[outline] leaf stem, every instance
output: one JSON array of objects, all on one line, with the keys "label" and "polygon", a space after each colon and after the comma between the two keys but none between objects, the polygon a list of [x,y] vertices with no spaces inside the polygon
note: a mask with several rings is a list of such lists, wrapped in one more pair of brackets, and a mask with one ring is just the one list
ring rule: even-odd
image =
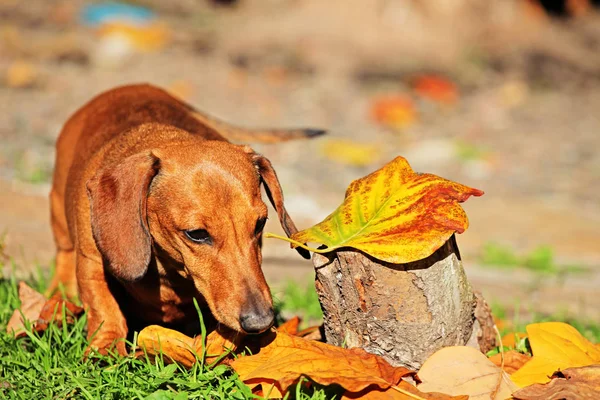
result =
[{"label": "leaf stem", "polygon": [[409,397],[419,400],[425,400],[425,399],[419,396],[404,390],[397,386],[393,385],[392,384],[391,388]]},{"label": "leaf stem", "polygon": [[329,252],[333,250],[332,248],[319,249],[308,247],[307,245],[287,237],[282,236],[268,232],[265,232],[264,235],[265,238],[274,238],[282,240],[290,243],[294,245],[305,249],[309,251],[317,253],[322,254]]}]

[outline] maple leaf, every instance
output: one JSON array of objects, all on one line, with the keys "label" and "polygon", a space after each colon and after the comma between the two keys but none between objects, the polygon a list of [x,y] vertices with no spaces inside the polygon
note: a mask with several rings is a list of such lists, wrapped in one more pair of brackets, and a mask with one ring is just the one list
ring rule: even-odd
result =
[{"label": "maple leaf", "polygon": [[554,371],[575,367],[580,367],[600,363],[600,349],[586,339],[573,327],[567,324],[559,322],[529,324],[526,328],[533,356],[525,365],[513,374],[511,378],[518,386],[522,387],[537,383],[547,383]]},{"label": "maple leaf", "polygon": [[338,384],[348,391],[359,392],[369,387],[377,387],[381,389],[387,389],[398,384],[403,376],[414,375],[412,371],[402,367],[393,367],[382,358],[357,348],[347,349],[323,343],[308,340],[279,332],[271,343],[260,350],[259,354],[237,358],[231,363],[231,367],[236,371],[244,382],[250,385],[275,383],[279,392],[284,393],[292,385],[298,382],[301,377],[306,377],[321,385]]},{"label": "maple leaf", "polygon": [[512,392],[517,389],[516,385],[510,381],[508,375],[490,361],[480,352],[474,348],[463,346],[454,346],[440,349],[426,360],[417,375],[422,382],[417,388],[423,391],[433,391],[446,393],[454,395],[469,395],[469,399],[499,400],[509,398]]},{"label": "maple leaf", "polygon": [[568,368],[564,370],[555,372],[551,377],[551,382],[544,384],[534,384],[521,389],[513,393],[513,398],[521,400],[537,400],[560,399],[595,399],[599,397],[600,389],[600,365],[591,365],[591,366],[572,368]]},{"label": "maple leaf", "polygon": [[[351,247],[362,251],[378,259],[392,263],[407,263],[423,259],[431,255],[449,239],[455,232],[462,233],[468,228],[468,220],[466,214],[458,203],[466,201],[470,196],[481,196],[484,192],[442,178],[432,174],[416,174],[404,158],[398,157],[382,168],[360,179],[354,181],[348,186],[343,204],[322,222],[308,229],[293,234],[290,239],[268,233],[265,237],[274,237],[292,242],[293,247],[299,246],[318,253],[326,253],[342,247]],[[303,243],[309,242],[321,243],[328,247],[322,249],[307,248]]]}]

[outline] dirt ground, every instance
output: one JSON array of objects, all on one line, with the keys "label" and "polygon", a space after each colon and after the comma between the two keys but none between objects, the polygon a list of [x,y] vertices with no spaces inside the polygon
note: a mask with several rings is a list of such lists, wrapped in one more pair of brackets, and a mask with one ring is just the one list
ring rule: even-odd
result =
[{"label": "dirt ground", "polygon": [[[272,160],[286,193],[286,206],[300,228],[317,223],[338,206],[349,182],[376,169],[399,154],[407,158],[415,170],[434,173],[486,191],[485,197],[470,199],[465,205],[472,226],[458,239],[468,276],[490,301],[548,313],[567,312],[577,317],[600,321],[600,299],[596,292],[600,282],[600,118],[600,16],[595,10],[573,19],[552,19],[526,1],[374,1],[265,0],[261,2],[243,2],[233,7],[216,7],[201,1],[135,1],[154,9],[168,44],[144,51],[118,48],[80,18],[85,1],[8,0],[0,5],[0,232],[5,232],[6,252],[14,258],[21,274],[51,264],[53,247],[49,226],[47,197],[54,158],[54,142],[66,118],[94,95],[113,86],[134,82],[148,82],[165,87],[199,108],[224,119],[248,126],[312,126],[328,129],[328,136],[315,141],[253,146]],[[526,270],[500,270],[481,265],[480,254],[485,243],[502,243],[523,254],[541,245],[551,246],[559,264],[578,264],[588,272],[557,277],[543,277]],[[283,243],[268,241],[265,247],[265,272],[272,283],[290,278],[311,280],[311,265],[298,257]],[[372,119],[370,110],[381,95],[409,95],[417,111],[415,119],[401,128],[390,128]],[[420,74],[434,74],[456,84],[459,94],[457,102],[441,105],[416,95],[411,84]],[[344,143],[370,156],[358,163],[353,161]],[[272,219],[266,229],[281,232]]]}]

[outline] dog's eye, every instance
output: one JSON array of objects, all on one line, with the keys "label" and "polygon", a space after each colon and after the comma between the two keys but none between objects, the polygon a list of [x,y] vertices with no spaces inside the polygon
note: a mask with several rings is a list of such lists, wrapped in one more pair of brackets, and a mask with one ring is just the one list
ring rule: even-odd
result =
[{"label": "dog's eye", "polygon": [[257,220],[255,230],[255,235],[258,236],[263,230],[266,223],[267,218],[261,218]]},{"label": "dog's eye", "polygon": [[198,229],[194,230],[186,230],[185,233],[186,237],[196,243],[208,244],[212,244],[212,239],[207,231],[203,229]]}]

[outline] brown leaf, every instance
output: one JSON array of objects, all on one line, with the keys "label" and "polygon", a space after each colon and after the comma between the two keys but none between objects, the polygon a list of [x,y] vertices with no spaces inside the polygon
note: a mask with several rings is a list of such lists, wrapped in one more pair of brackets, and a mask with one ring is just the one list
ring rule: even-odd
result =
[{"label": "brown leaf", "polygon": [[418,387],[421,390],[442,392],[457,395],[469,395],[471,399],[499,400],[508,398],[513,391],[517,389],[516,385],[511,382],[507,374],[497,367],[484,355],[474,348],[461,346],[443,348],[439,350],[426,360],[418,374],[422,382]]},{"label": "brown leaf", "polygon": [[[504,353],[504,366],[503,370],[508,374],[512,374],[522,367],[526,362],[530,360],[530,356],[520,353],[514,350],[511,350]],[[499,353],[489,358],[489,360],[497,366],[501,368],[502,362],[502,355],[503,354]]]},{"label": "brown leaf", "polygon": [[539,400],[578,399],[596,399],[600,398],[600,365],[591,365],[585,367],[569,368],[553,373],[551,381],[545,384],[535,384],[528,386],[513,393],[513,398],[521,400]]},{"label": "brown leaf", "polygon": [[400,367],[393,367],[382,358],[368,353],[361,349],[346,349],[289,335],[279,332],[271,343],[260,350],[258,354],[239,358],[230,363],[242,380],[248,384],[268,382],[276,382],[280,391],[284,392],[302,377],[306,377],[322,385],[337,384],[352,392],[358,392],[372,385],[384,389],[397,384],[403,376],[412,375],[413,371]]},{"label": "brown leaf", "polygon": [[303,338],[307,340],[310,340],[323,341],[322,333],[321,329],[322,325],[316,325],[318,326],[314,326],[301,330],[295,335]]},{"label": "brown leaf", "polygon": [[[138,334],[137,343],[141,350],[137,352],[136,356],[140,357],[144,355],[144,348],[148,355],[154,356],[162,354],[190,369],[197,360],[196,355],[201,358],[203,351],[203,345],[200,337],[192,338],[184,334],[174,330],[155,325],[152,325],[145,328]],[[223,332],[215,330],[208,335],[206,339],[207,346],[205,362],[210,364],[230,349],[235,349],[238,338],[228,331]]]},{"label": "brown leaf", "polygon": [[7,325],[7,332],[10,333],[14,331],[15,337],[20,337],[25,336],[25,320],[33,325],[37,321],[46,301],[45,297],[22,281],[20,281],[18,288],[19,298],[21,302],[21,306],[19,309],[15,310]]},{"label": "brown leaf", "polygon": [[83,309],[67,300],[56,297],[47,300],[42,294],[33,289],[24,282],[19,282],[19,296],[21,303],[21,307],[14,312],[7,326],[7,332],[14,332],[16,338],[26,336],[24,320],[29,321],[32,325],[32,329],[38,332],[44,331],[50,323],[62,324],[62,307],[66,307],[66,323],[72,323],[76,317],[83,313]]},{"label": "brown leaf", "polygon": [[[433,392],[429,393],[422,392],[407,382],[401,381],[399,385],[390,388],[386,390],[374,389],[369,388],[357,393],[353,393],[347,392],[342,396],[342,400],[358,399],[365,400],[412,400],[416,399],[435,400],[467,400],[469,397],[465,395],[457,396],[452,396],[445,394]],[[407,391],[411,395],[406,395]]]},{"label": "brown leaf", "polygon": [[301,321],[301,319],[297,316],[296,316],[281,324],[277,329],[278,331],[286,333],[292,335],[296,335],[298,332],[298,328]]}]

